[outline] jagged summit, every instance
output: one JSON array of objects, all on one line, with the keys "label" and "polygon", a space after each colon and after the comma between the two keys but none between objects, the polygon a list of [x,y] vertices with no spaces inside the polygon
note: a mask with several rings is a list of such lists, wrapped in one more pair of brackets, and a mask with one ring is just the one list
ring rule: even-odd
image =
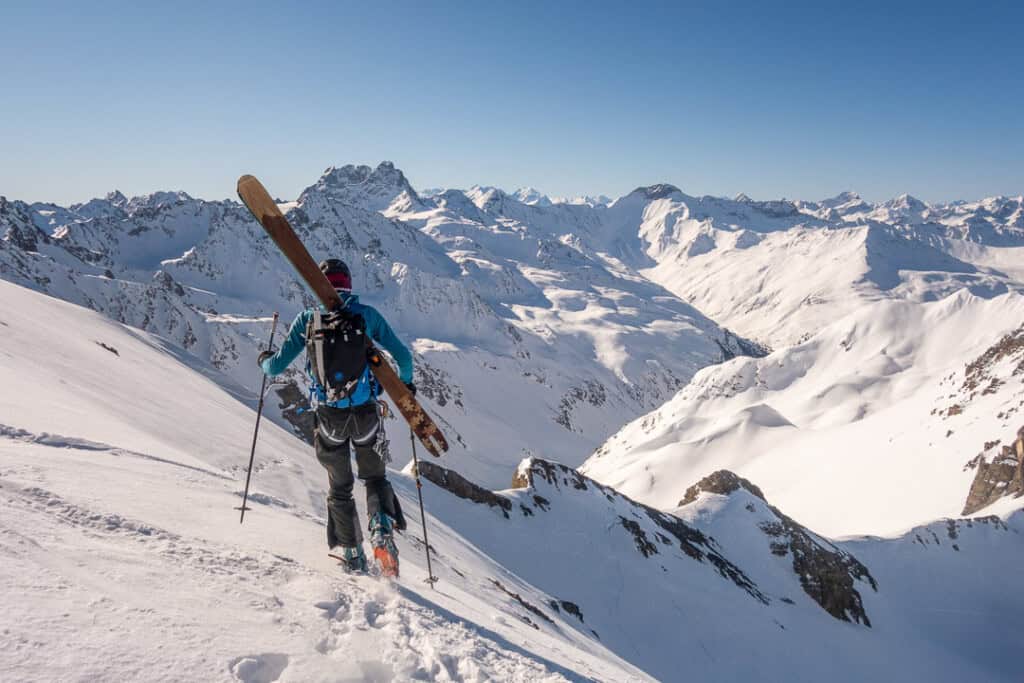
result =
[{"label": "jagged summit", "polygon": [[300,204],[312,193],[321,194],[335,201],[372,211],[384,211],[394,204],[399,204],[405,209],[421,206],[423,202],[401,170],[389,161],[383,161],[375,169],[365,165],[349,165],[327,168],[317,182],[302,192],[299,198]]},{"label": "jagged summit", "polygon": [[551,206],[553,202],[549,197],[533,187],[524,187],[517,190],[510,195],[521,203],[534,206]]},{"label": "jagged summit", "polygon": [[159,191],[147,194],[132,197],[128,202],[128,206],[148,206],[153,207],[180,202],[192,201],[193,197],[184,191],[179,190],[177,191]]},{"label": "jagged summit", "polygon": [[570,197],[564,197],[552,198],[552,201],[557,204],[578,205],[584,205],[592,207],[604,207],[609,205],[614,201],[612,198],[602,194],[596,195],[581,195]]},{"label": "jagged summit", "polygon": [[500,188],[492,186],[486,186],[474,185],[464,192],[464,193],[476,207],[484,211],[500,213],[505,202],[510,196]]},{"label": "jagged summit", "polygon": [[114,205],[119,206],[124,205],[129,200],[121,191],[116,189],[104,196],[104,200]]},{"label": "jagged summit", "polygon": [[863,204],[865,202],[858,193],[853,191],[843,191],[832,197],[820,201],[819,205],[826,208],[838,208],[855,206]]},{"label": "jagged summit", "polygon": [[650,201],[666,198],[674,194],[681,194],[681,190],[677,187],[673,185],[665,183],[654,184],[654,185],[638,187],[629,194],[632,195],[639,195]]},{"label": "jagged summit", "polygon": [[925,210],[929,208],[927,204],[907,193],[903,193],[896,197],[883,203],[882,206],[886,208],[917,212]]}]

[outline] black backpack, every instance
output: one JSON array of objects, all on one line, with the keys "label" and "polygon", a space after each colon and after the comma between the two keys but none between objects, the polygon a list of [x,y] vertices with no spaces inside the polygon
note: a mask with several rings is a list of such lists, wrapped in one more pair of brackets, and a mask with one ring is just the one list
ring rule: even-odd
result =
[{"label": "black backpack", "polygon": [[306,329],[306,349],[312,375],[323,389],[329,402],[350,398],[367,367],[367,345],[365,321],[361,315],[344,310],[325,314],[316,306]]}]

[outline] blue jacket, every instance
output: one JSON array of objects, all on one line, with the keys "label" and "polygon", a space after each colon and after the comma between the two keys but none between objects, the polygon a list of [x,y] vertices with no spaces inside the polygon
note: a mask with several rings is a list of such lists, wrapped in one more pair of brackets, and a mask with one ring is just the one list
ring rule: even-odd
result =
[{"label": "blue jacket", "polygon": [[[380,344],[398,363],[400,380],[409,384],[413,379],[413,363],[412,355],[408,349],[398,338],[383,316],[373,307],[360,303],[357,295],[342,294],[342,300],[348,310],[362,316],[365,322],[367,332],[373,340]],[[298,314],[291,325],[286,337],[279,350],[272,356],[263,361],[261,366],[264,373],[272,377],[282,373],[306,347],[306,332],[313,310],[307,309]],[[360,405],[376,398],[379,389],[368,367],[350,400],[346,399],[330,404],[336,407],[347,407],[351,405]],[[313,393],[315,398],[323,392],[314,379]],[[307,373],[310,366],[307,361]]]}]

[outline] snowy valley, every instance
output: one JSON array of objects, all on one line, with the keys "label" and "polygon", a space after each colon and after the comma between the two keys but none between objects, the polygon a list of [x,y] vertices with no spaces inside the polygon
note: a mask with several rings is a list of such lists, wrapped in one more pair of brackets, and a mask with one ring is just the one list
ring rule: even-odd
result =
[{"label": "snowy valley", "polygon": [[[620,198],[552,199],[531,188],[510,193],[491,187],[418,191],[388,162],[329,169],[296,199],[279,203],[316,258],[338,256],[350,262],[362,300],[377,306],[415,350],[419,394],[454,446],[444,459],[421,463],[437,590],[428,588],[417,515],[399,542],[403,577],[397,582],[343,575],[323,547],[325,477],[308,444],[304,374],[297,368],[274,393],[258,447],[252,513],[236,522],[260,377],[253,360],[268,338],[272,311],[287,322],[313,299],[241,204],[167,192],[130,199],[118,193],[69,208],[0,198],[0,496],[0,569],[8,608],[0,619],[0,678],[15,680],[771,680],[1018,680],[1024,605],[1012,568],[1024,562],[1024,267],[1024,198],[929,205],[907,196],[873,205],[850,193],[814,202],[693,197],[668,184],[642,187]],[[393,479],[406,511],[418,511],[405,425],[393,420]]]}]

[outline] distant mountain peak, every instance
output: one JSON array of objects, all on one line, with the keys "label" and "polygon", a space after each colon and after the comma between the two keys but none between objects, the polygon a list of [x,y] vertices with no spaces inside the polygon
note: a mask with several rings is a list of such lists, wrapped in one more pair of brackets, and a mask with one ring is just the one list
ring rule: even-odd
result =
[{"label": "distant mountain peak", "polygon": [[593,207],[602,206],[606,206],[612,203],[614,199],[602,194],[596,195],[583,195],[571,197],[564,197],[552,198],[552,202],[556,204],[583,205],[587,205]]},{"label": "distant mountain peak", "polygon": [[[194,200],[187,192],[180,191],[159,191],[143,195],[134,196],[130,199],[120,203],[114,202],[110,202],[114,205],[124,209],[130,213],[142,208],[157,208],[163,206],[171,205]],[[115,191],[115,193],[124,199],[124,195]]]},{"label": "distant mountain peak", "polygon": [[116,206],[122,206],[128,202],[128,198],[120,191],[115,189],[115,190],[106,194],[104,200]]},{"label": "distant mountain peak", "polygon": [[383,161],[375,168],[365,165],[330,166],[326,169],[316,184],[304,190],[300,197],[300,202],[314,191],[324,195],[335,201],[375,211],[384,210],[400,197],[406,205],[417,205],[421,203],[421,199],[409,182],[402,171],[389,161]]},{"label": "distant mountain peak", "polygon": [[863,201],[861,197],[857,192],[851,191],[844,191],[827,200],[838,204]]},{"label": "distant mountain peak", "polygon": [[511,196],[521,203],[536,206],[550,206],[553,202],[549,197],[533,187],[523,187],[516,190]]},{"label": "distant mountain peak", "polygon": [[330,188],[351,186],[367,184],[390,186],[416,194],[401,170],[396,168],[392,161],[382,161],[375,169],[365,165],[354,165],[350,164],[339,167],[333,166],[327,168],[322,175],[318,183]]},{"label": "distant mountain peak", "polygon": [[884,207],[892,209],[900,209],[914,211],[922,211],[928,208],[927,204],[907,193],[903,193],[897,197],[884,203]]},{"label": "distant mountain peak", "polygon": [[644,187],[639,187],[630,194],[641,194],[647,199],[652,201],[665,198],[673,194],[681,193],[680,189],[673,185],[665,183],[661,183]]}]

